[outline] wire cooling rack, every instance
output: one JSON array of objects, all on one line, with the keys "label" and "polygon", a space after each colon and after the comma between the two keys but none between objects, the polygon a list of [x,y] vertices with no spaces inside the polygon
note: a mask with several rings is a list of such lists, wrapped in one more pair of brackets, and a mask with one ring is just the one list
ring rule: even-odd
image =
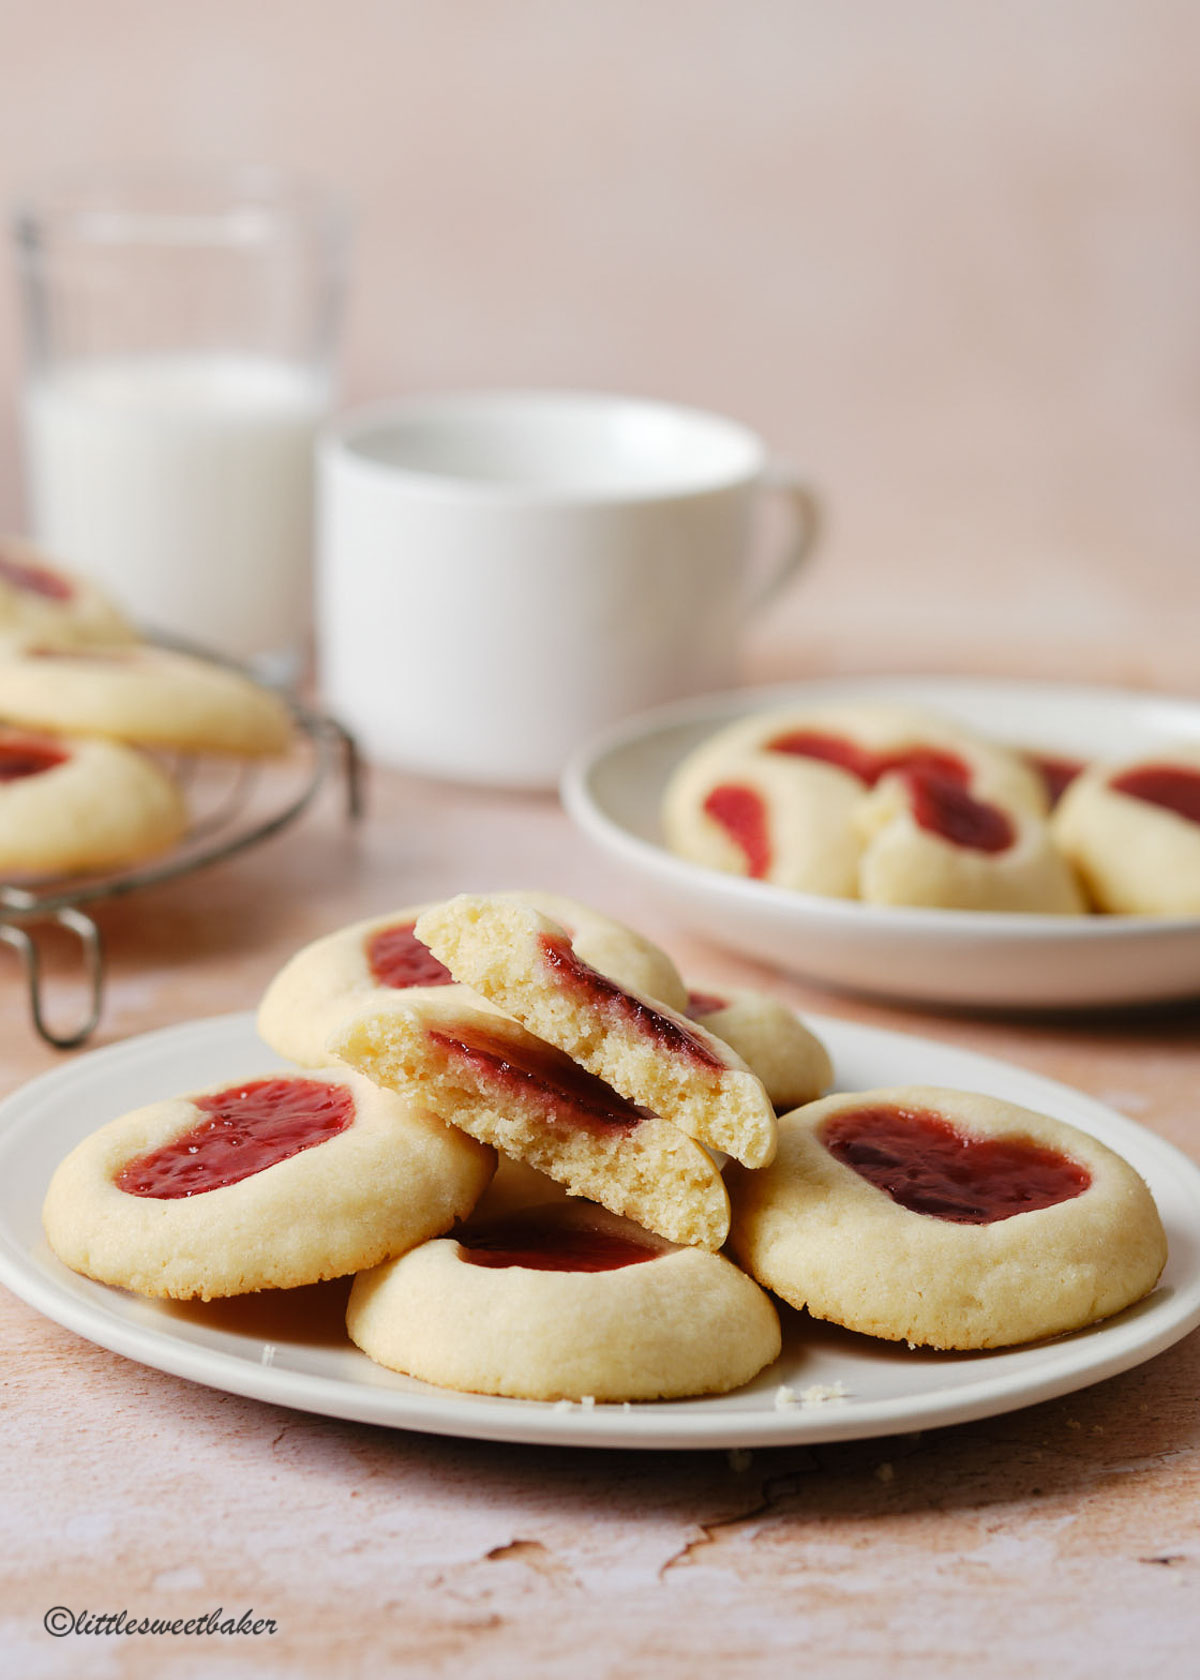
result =
[{"label": "wire cooling rack", "polygon": [[[187,797],[191,818],[185,837],[165,856],[145,865],[115,871],[26,882],[0,882],[0,941],[14,948],[21,962],[33,1028],[46,1043],[61,1050],[78,1047],[94,1032],[102,1014],[106,963],[101,933],[88,908],[226,860],[284,830],[302,814],[331,779],[341,777],[349,820],[357,820],[362,810],[362,768],[353,738],[333,719],[285,693],[296,726],[297,742],[286,760],[240,761],[166,754],[164,762]],[[77,943],[86,991],[82,1019],[64,1031],[49,1024],[41,940],[52,927],[66,932]]]}]

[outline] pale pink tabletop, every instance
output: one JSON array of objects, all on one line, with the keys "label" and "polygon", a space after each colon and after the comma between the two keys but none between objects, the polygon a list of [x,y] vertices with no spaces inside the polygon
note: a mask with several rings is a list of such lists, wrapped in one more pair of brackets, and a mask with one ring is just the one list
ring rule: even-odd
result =
[{"label": "pale pink tabletop", "polygon": [[[205,1674],[695,1675],[777,1675],[796,1663],[821,1674],[1016,1674],[1039,1651],[1066,1675],[1123,1672],[1123,1651],[1164,1675],[1190,1672],[1200,1557],[1200,1334],[1135,1370],[1068,1397],[990,1420],[913,1436],[740,1454],[555,1450],[444,1439],[308,1415],[193,1385],[90,1345],[0,1291],[0,1330],[6,1347],[4,1416],[5,1674]],[[982,1050],[1079,1086],[1200,1158],[1200,1048],[1195,1007],[1087,1021],[952,1018],[851,1001],[755,968],[686,934],[576,836],[552,797],[490,795],[377,773],[364,829],[351,837],[332,794],[292,831],[240,860],[111,908],[103,917],[112,975],[98,1046],[165,1024],[253,1006],[270,974],[297,945],[352,918],[456,890],[532,883],[584,897],[657,936],[697,980],[766,982],[794,1004]],[[41,1620],[50,1607],[164,1617],[252,1611],[277,1622],[276,1634],[254,1638],[160,1639],[49,1639]],[[13,962],[0,982],[3,1092],[63,1059],[33,1042]]]}]

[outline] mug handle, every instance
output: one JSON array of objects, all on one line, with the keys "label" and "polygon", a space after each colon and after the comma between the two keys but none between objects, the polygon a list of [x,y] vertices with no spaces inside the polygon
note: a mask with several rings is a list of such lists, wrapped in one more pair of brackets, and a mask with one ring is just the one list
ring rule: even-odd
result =
[{"label": "mug handle", "polygon": [[804,485],[795,471],[783,461],[772,459],[766,463],[758,483],[760,491],[782,503],[788,520],[789,528],[783,543],[763,576],[756,580],[749,593],[746,605],[749,613],[756,614],[778,596],[795,575],[813,548],[820,533],[822,521],[819,502],[815,494]]}]

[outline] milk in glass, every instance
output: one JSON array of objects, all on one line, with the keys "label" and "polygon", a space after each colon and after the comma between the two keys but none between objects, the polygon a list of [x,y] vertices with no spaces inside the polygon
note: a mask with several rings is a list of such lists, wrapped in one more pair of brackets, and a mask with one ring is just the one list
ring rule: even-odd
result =
[{"label": "milk in glass", "polygon": [[36,373],[27,387],[28,477],[36,536],[48,552],[100,581],[150,625],[244,656],[295,655],[310,627],[314,431],[329,401],[322,375],[293,362],[239,352],[207,350],[94,357],[59,363]]}]

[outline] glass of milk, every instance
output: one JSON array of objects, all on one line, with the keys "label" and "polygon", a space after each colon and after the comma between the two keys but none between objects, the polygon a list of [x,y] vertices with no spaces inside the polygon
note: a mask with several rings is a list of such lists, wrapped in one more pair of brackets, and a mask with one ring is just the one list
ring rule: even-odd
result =
[{"label": "glass of milk", "polygon": [[96,578],[141,622],[252,661],[267,677],[293,678],[302,666],[311,627],[313,445],[316,428],[328,409],[345,278],[346,218],[341,203],[310,185],[267,168],[132,176],[44,195],[18,209],[15,225],[27,344],[25,431],[29,510],[35,541],[72,568]]}]

